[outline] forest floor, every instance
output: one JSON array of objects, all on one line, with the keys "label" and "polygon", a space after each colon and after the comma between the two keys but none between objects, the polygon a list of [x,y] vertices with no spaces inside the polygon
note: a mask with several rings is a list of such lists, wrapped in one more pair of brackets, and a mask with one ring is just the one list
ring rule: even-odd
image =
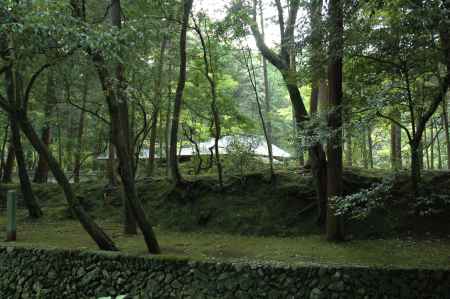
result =
[{"label": "forest floor", "polygon": [[[433,238],[420,240],[409,238],[374,239],[370,240],[356,240],[340,243],[328,243],[322,235],[311,235],[299,237],[276,237],[244,236],[221,233],[193,232],[177,232],[156,227],[156,233],[161,246],[164,256],[187,258],[198,260],[217,260],[280,263],[294,265],[316,264],[414,268],[450,268],[450,240]],[[0,245],[51,248],[83,249],[96,250],[96,245],[83,230],[78,222],[71,220],[50,221],[44,218],[38,221],[31,221],[26,216],[25,211],[21,210],[18,219],[17,242],[0,242]],[[142,236],[127,236],[122,233],[121,225],[117,222],[101,221],[100,224],[114,240],[122,252],[137,255],[145,255],[146,251]],[[4,213],[0,213],[0,235],[5,235],[5,228],[6,221]],[[43,209],[47,214],[52,212],[48,209]]]},{"label": "forest floor", "polygon": [[[448,209],[437,215],[420,216],[410,212],[416,206],[408,194],[410,187],[407,174],[397,176],[387,206],[380,210],[375,210],[367,219],[347,222],[348,241],[341,243],[330,243],[325,240],[323,230],[315,224],[316,211],[309,208],[315,197],[308,171],[279,171],[275,184],[269,181],[266,173],[252,173],[242,177],[228,176],[223,190],[219,190],[214,176],[188,178],[190,183],[185,189],[174,189],[168,181],[162,178],[137,180],[138,194],[143,201],[165,255],[197,259],[244,260],[287,263],[292,264],[333,264],[435,268],[450,268],[450,230]],[[37,221],[28,220],[24,208],[19,209],[18,226],[18,242],[12,243],[21,246],[96,249],[95,245],[69,211],[61,189],[55,184],[33,185],[34,192],[44,210],[45,217]],[[105,197],[105,182],[92,181],[73,186],[86,209],[115,241],[122,251],[133,254],[146,254],[145,245],[141,236],[127,236],[122,233],[122,200],[118,189]],[[345,172],[344,187],[347,193],[353,193],[377,183],[388,176],[389,172],[352,169]],[[445,197],[450,194],[450,172],[438,171],[424,175],[426,185],[433,189],[423,191]],[[5,234],[5,212],[0,209],[0,241]],[[18,188],[18,185],[3,186],[0,189]]]}]

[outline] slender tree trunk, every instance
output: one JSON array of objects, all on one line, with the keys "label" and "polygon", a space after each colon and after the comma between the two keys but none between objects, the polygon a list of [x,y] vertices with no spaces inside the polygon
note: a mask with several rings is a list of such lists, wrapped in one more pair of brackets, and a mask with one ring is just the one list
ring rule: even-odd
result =
[{"label": "slender tree trunk", "polygon": [[[55,89],[54,71],[50,68],[48,71],[47,80],[47,84],[46,97],[44,107],[44,117],[45,121],[42,129],[42,133],[41,138],[45,145],[49,148],[51,141],[51,128],[50,124],[51,114],[53,108],[56,102]],[[36,183],[46,183],[48,179],[48,174],[49,170],[48,166],[44,160],[39,155],[38,164],[35,173],[33,181]]]},{"label": "slender tree trunk", "polygon": [[353,165],[353,157],[352,138],[352,133],[350,128],[348,128],[345,130],[346,136],[346,143],[345,143],[347,147],[346,150],[346,164],[348,167],[352,167]]},{"label": "slender tree trunk", "polygon": [[[129,123],[127,108],[128,102],[124,92],[126,81],[124,80],[123,67],[119,64],[116,66],[116,77],[118,84],[114,84],[114,78],[111,74],[104,57],[101,54],[101,52],[97,52],[91,55],[101,83],[103,92],[107,103],[111,122],[112,139],[117,151],[120,165],[120,174],[125,195],[131,211],[139,226],[142,232],[149,252],[155,254],[160,253],[160,248],[152,227],[146,215],[141,202],[138,196],[135,184],[133,153],[130,140]],[[120,0],[111,0],[111,16],[113,25],[120,28],[121,22],[121,13]]]},{"label": "slender tree trunk", "polygon": [[193,0],[183,0],[183,14],[180,37],[180,43],[179,47],[180,53],[180,60],[179,77],[175,97],[170,139],[170,153],[169,160],[172,180],[173,179],[176,185],[179,185],[182,181],[182,179],[178,164],[177,153],[178,130],[179,126],[183,95],[186,79],[186,66],[187,62],[186,45],[187,29],[189,25],[189,16],[191,11]]},{"label": "slender tree trunk", "polygon": [[368,142],[367,141],[367,135],[365,132],[362,134],[361,141],[361,146],[363,161],[362,160],[364,169],[368,169],[369,167],[368,151],[367,146]]},{"label": "slender tree trunk", "polygon": [[[333,110],[329,115],[328,122],[328,126],[333,133],[328,142],[327,151],[327,156],[328,160],[327,165],[327,191],[329,203],[333,197],[342,195],[343,189],[342,136],[342,75],[343,29],[343,22],[342,5],[341,0],[330,0],[329,12],[331,24],[330,61],[328,72],[330,96],[329,99],[330,105]],[[339,216],[335,215],[335,208],[330,204],[328,204],[327,213],[327,240],[344,240],[343,219]]]},{"label": "slender tree trunk", "polygon": [[421,157],[419,153],[420,149],[419,142],[415,141],[412,141],[410,145],[411,153],[411,169],[412,189],[414,194],[417,195],[418,191],[419,183],[421,175],[421,165],[420,161]]},{"label": "slender tree trunk", "polygon": [[[402,167],[401,143],[401,129],[398,125],[393,122],[391,122],[390,126],[391,144],[390,148],[391,168],[394,170],[400,170]],[[392,114],[393,119],[400,122],[401,120],[401,114],[400,112],[397,108]]]},{"label": "slender tree trunk", "polygon": [[[43,214],[34,196],[28,174],[25,158],[21,141],[20,130],[14,117],[10,116],[11,134],[11,138],[13,145],[18,168],[18,173],[20,181],[20,185],[25,205],[28,209],[28,213],[31,218],[40,218]],[[6,92],[9,103],[12,107],[16,107],[20,105],[22,97],[22,79],[20,75],[11,68],[10,68],[5,72]]]},{"label": "slender tree trunk", "polygon": [[438,161],[438,168],[440,171],[443,167],[442,162],[442,157],[441,144],[440,135],[439,137],[440,130],[438,126],[438,121],[435,120],[434,123],[435,128],[436,132],[437,151]]},{"label": "slender tree trunk", "polygon": [[435,142],[434,131],[433,121],[431,121],[430,130],[430,144],[429,142],[430,150],[430,169],[434,170],[434,146]]},{"label": "slender tree trunk", "polygon": [[257,109],[264,135],[266,141],[269,158],[270,170],[271,181],[273,182],[275,178],[274,173],[273,162],[272,145],[269,143],[271,142],[266,124],[263,113],[262,107],[258,90],[255,69],[253,62],[252,54],[250,50],[246,51],[243,51],[245,63],[247,71],[254,93],[257,105]]},{"label": "slender tree trunk", "polygon": [[[147,219],[135,189],[135,176],[136,166],[134,156],[134,147],[131,140],[133,140],[133,124],[130,125],[130,121],[128,104],[128,100],[125,94],[126,84],[124,73],[125,69],[123,64],[119,62],[116,66],[116,72],[115,76],[117,81],[115,93],[113,95],[112,86],[109,89],[107,98],[109,107],[111,123],[112,139],[116,149],[119,162],[119,173],[122,183],[122,192],[124,223],[124,233],[130,235],[137,235],[137,221],[134,217],[140,217],[141,228],[144,234],[149,252],[156,253],[160,252],[159,246],[157,242],[152,228]],[[111,17],[112,25],[121,31],[122,17],[121,0],[111,0]],[[105,71],[102,75],[101,79],[106,82],[108,75]],[[103,68],[106,65],[102,63]]]},{"label": "slender tree trunk", "polygon": [[372,130],[372,128],[369,126],[367,129],[367,138],[368,152],[368,156],[369,168],[372,169],[374,168],[373,150]]},{"label": "slender tree trunk", "polygon": [[[170,173],[170,165],[169,161],[170,151],[171,126],[171,101],[172,95],[171,88],[171,81],[169,80],[167,87],[168,91],[167,96],[167,103],[165,119],[164,136],[165,151],[166,175],[168,177]],[[173,65],[169,64],[169,74],[173,73],[172,72],[172,66]]]},{"label": "slender tree trunk", "polygon": [[155,160],[156,143],[158,120],[159,112],[159,108],[157,111],[155,106],[154,110],[155,109],[152,113],[152,118],[150,136],[149,152],[148,169],[148,175],[150,176],[154,176]]},{"label": "slender tree trunk", "polygon": [[[264,91],[265,115],[265,121],[262,114],[260,112],[260,116],[263,126],[264,124],[265,138],[267,143],[269,158],[271,176],[272,181],[274,177],[273,158],[273,145],[272,147],[273,141],[272,134],[271,111],[271,96],[269,84],[268,73],[267,60],[262,56],[263,69]],[[259,2],[260,20],[261,30],[263,41],[265,38],[265,27],[264,16],[263,12],[262,1]],[[259,102],[257,106],[260,106]]]},{"label": "slender tree trunk", "polygon": [[18,121],[23,132],[37,152],[46,160],[56,180],[61,187],[62,188],[71,210],[80,222],[83,227],[86,231],[96,243],[100,249],[105,250],[116,251],[118,250],[113,241],[109,237],[95,222],[84,209],[78,198],[74,193],[70,184],[62,169],[55,158],[52,155],[44,143],[40,139],[26,116],[22,113],[18,113],[15,117]]},{"label": "slender tree trunk", "polygon": [[80,182],[81,161],[83,150],[83,136],[84,132],[85,114],[85,108],[87,99],[88,91],[88,78],[85,74],[85,79],[83,92],[82,103],[82,108],[80,112],[78,124],[77,141],[77,149],[75,153],[75,157],[73,174],[75,184]]},{"label": "slender tree trunk", "polygon": [[430,169],[430,159],[428,143],[429,140],[427,132],[427,130],[425,127],[424,134],[424,141],[422,143],[422,147],[423,149],[423,144],[425,144],[425,148],[426,168],[429,169]]},{"label": "slender tree trunk", "polygon": [[[168,36],[164,33],[163,39],[161,43],[158,63],[157,72],[157,78],[155,81],[155,92],[156,96],[155,100],[154,109],[152,115],[152,119],[150,136],[149,157],[149,163],[148,167],[150,176],[153,176],[154,172],[155,164],[155,146],[156,142],[157,132],[158,117],[160,113],[160,107],[162,99],[162,89],[163,75],[164,67],[165,55],[169,40]],[[160,148],[161,146],[161,139],[160,141]]]},{"label": "slender tree trunk", "polygon": [[219,146],[219,141],[221,137],[221,127],[220,116],[218,107],[217,102],[217,82],[215,78],[215,71],[212,59],[211,48],[208,48],[202,34],[201,29],[196,23],[195,28],[198,34],[200,39],[203,52],[204,70],[204,75],[209,82],[212,99],[211,104],[211,109],[213,116],[213,122],[214,126],[212,131],[214,138],[214,148],[216,165],[217,169],[220,188],[223,188],[223,174],[222,165],[220,157]]},{"label": "slender tree trunk", "polygon": [[450,169],[450,139],[448,115],[447,102],[445,98],[444,99],[442,103],[442,108],[443,112],[442,116],[444,128],[445,140],[446,145],[447,161],[447,169]]},{"label": "slender tree trunk", "polygon": [[[61,168],[64,169],[63,153],[63,149],[62,134],[61,123],[60,110],[58,105],[56,106],[57,116],[57,126],[58,144],[58,162]],[[46,146],[48,147],[47,143]]]},{"label": "slender tree trunk", "polygon": [[8,141],[9,126],[9,122],[5,127],[4,135],[3,136],[3,140],[1,145],[0,154],[0,181],[3,176],[3,172],[5,168],[5,159],[6,149],[6,145]]},{"label": "slender tree trunk", "polygon": [[14,167],[15,157],[15,153],[13,143],[11,139],[8,148],[8,152],[6,160],[2,178],[2,183],[11,183],[12,181],[12,175]]},{"label": "slender tree trunk", "polygon": [[108,157],[106,163],[106,169],[109,185],[113,186],[117,186],[118,185],[116,173],[116,152],[113,144],[111,140],[112,138],[111,136],[110,139],[108,147]]},{"label": "slender tree trunk", "polygon": [[25,159],[20,136],[20,131],[18,126],[15,120],[12,117],[10,123],[11,121],[12,138],[14,145],[15,154],[18,168],[18,173],[19,177],[22,196],[30,218],[40,218],[43,214],[41,209],[33,193],[33,192],[28,174]]}]

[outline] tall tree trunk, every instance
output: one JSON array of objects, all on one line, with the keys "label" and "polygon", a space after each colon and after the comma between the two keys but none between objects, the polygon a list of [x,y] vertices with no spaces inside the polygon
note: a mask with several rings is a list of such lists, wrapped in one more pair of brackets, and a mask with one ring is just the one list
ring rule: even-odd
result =
[{"label": "tall tree trunk", "polygon": [[368,156],[369,168],[372,169],[374,168],[373,148],[372,131],[372,129],[370,125],[367,128],[367,138],[368,152]]},{"label": "tall tree trunk", "polygon": [[111,136],[109,140],[108,151],[108,157],[106,163],[106,171],[108,179],[109,185],[113,186],[117,186],[118,185],[116,173],[116,157],[117,157],[113,142],[112,143],[112,138]]},{"label": "tall tree trunk", "polygon": [[[289,17],[285,24],[283,16],[283,9],[281,1],[276,1],[278,13],[281,40],[280,41],[280,50],[279,54],[275,53],[265,44],[257,25],[257,15],[256,11],[257,5],[257,0],[253,1],[252,21],[248,23],[255,38],[257,47],[265,58],[280,71],[288,91],[292,106],[295,120],[294,128],[299,129],[309,118],[307,111],[298,87],[297,73],[295,69],[295,57],[296,51],[294,34],[295,30],[297,16],[300,5],[300,1],[289,1]],[[311,168],[317,192],[318,205],[321,206],[322,202],[326,202],[326,167],[322,167],[326,164],[325,155],[320,144],[313,144],[309,149],[309,156],[311,160]],[[310,135],[314,132],[305,132]],[[297,141],[296,135],[293,141]]]},{"label": "tall tree trunk", "polygon": [[266,124],[263,113],[262,107],[258,90],[257,86],[257,82],[254,64],[253,63],[252,54],[250,49],[243,51],[245,63],[247,71],[254,93],[257,105],[257,109],[261,123],[264,135],[267,144],[268,156],[269,154],[270,173],[271,181],[274,182],[275,177],[274,173],[273,162],[273,158],[271,142]]},{"label": "tall tree trunk", "polygon": [[[133,151],[131,151],[128,112],[127,108],[128,102],[124,91],[125,83],[123,69],[119,63],[116,67],[116,77],[112,76],[103,55],[98,51],[91,56],[97,71],[108,107],[111,123],[112,140],[116,148],[119,160],[120,175],[125,196],[133,215],[137,222],[141,230],[149,252],[155,254],[160,253],[160,248],[152,227],[146,215],[141,202],[138,196],[135,183]],[[113,26],[120,27],[121,21],[121,13],[120,0],[111,0],[111,13]],[[116,78],[118,85],[114,84]]]},{"label": "tall tree trunk", "polygon": [[411,169],[412,189],[414,194],[417,195],[421,173],[421,161],[420,163],[421,155],[419,154],[420,150],[420,147],[418,142],[413,141],[410,143],[411,155]]},{"label": "tall tree trunk", "polygon": [[346,164],[348,167],[352,167],[353,165],[353,157],[352,138],[352,133],[351,128],[347,128],[345,131],[346,135],[346,143],[345,141],[346,147],[346,152],[345,150],[346,156]]},{"label": "tall tree trunk", "polygon": [[83,91],[82,102],[82,108],[79,113],[80,113],[79,118],[78,124],[77,141],[77,148],[75,154],[74,167],[73,174],[75,183],[79,183],[80,181],[81,162],[83,150],[83,136],[84,132],[85,114],[85,108],[87,99],[88,91],[88,78],[85,74],[85,79]]},{"label": "tall tree trunk", "polygon": [[187,60],[186,47],[186,41],[187,31],[189,24],[189,16],[191,11],[193,0],[183,0],[183,13],[180,37],[179,49],[180,53],[180,58],[179,77],[175,97],[170,139],[170,151],[169,162],[170,164],[171,176],[177,186],[182,182],[182,179],[178,164],[177,153],[178,130],[179,126],[183,95],[186,79],[186,64]]},{"label": "tall tree trunk", "polygon": [[[422,148],[424,147],[425,149],[426,168],[429,169],[430,169],[430,159],[428,143],[429,140],[427,132],[427,130],[425,127],[424,134],[424,141],[422,143]],[[424,144],[425,146],[423,146]]]},{"label": "tall tree trunk", "polygon": [[[58,162],[61,168],[64,169],[63,152],[62,132],[61,123],[61,115],[59,106],[57,104],[56,108],[57,118],[57,126],[58,146]],[[48,147],[47,143],[46,146]]]},{"label": "tall tree trunk", "polygon": [[[390,137],[391,141],[390,152],[391,168],[394,170],[400,170],[402,167],[401,141],[401,129],[396,123],[392,122],[391,121],[390,128]],[[397,108],[392,114],[392,118],[400,123],[401,119],[401,113]]]},{"label": "tall tree trunk", "polygon": [[442,161],[442,155],[441,144],[440,135],[439,137],[440,130],[438,126],[438,121],[435,120],[434,122],[436,133],[437,150],[438,162],[438,169],[442,170],[441,169],[443,168]]},{"label": "tall tree trunk", "polygon": [[4,171],[3,169],[2,183],[11,183],[12,181],[12,175],[14,167],[15,157],[15,153],[13,143],[11,138],[9,144],[8,148],[8,152],[5,164]]},{"label": "tall tree trunk", "polygon": [[8,141],[9,126],[9,122],[5,127],[3,138],[1,145],[0,152],[0,181],[3,176],[3,172],[5,168],[5,161],[6,145]]},{"label": "tall tree trunk", "polygon": [[430,130],[430,144],[429,142],[430,150],[430,169],[434,170],[434,148],[435,140],[434,131],[434,127],[433,120],[431,121]]},{"label": "tall tree trunk", "polygon": [[[122,183],[122,195],[124,211],[124,233],[130,235],[137,235],[137,219],[134,217],[140,217],[140,224],[150,253],[159,253],[160,249],[152,228],[147,219],[140,201],[137,197],[137,193],[135,189],[135,174],[136,168],[134,156],[134,147],[132,143],[133,133],[133,125],[130,126],[128,100],[125,94],[126,85],[125,76],[125,69],[123,64],[119,62],[116,66],[116,78],[117,82],[115,94],[109,97],[109,106],[112,130],[112,140],[116,148],[119,162],[119,172]],[[121,31],[122,17],[122,10],[120,0],[111,0],[111,17],[112,25]],[[103,77],[104,81],[107,77],[106,72]]]},{"label": "tall tree trunk", "polygon": [[[169,161],[170,151],[171,126],[171,112],[172,101],[171,103],[172,95],[172,85],[171,78],[169,78],[167,84],[167,99],[165,115],[164,137],[164,141],[165,149],[164,147],[165,155],[165,160],[166,168],[165,166],[166,173],[165,173],[168,178],[170,174],[170,165]],[[171,75],[172,73],[172,64],[170,63],[168,67],[168,74]]]},{"label": "tall tree trunk", "polygon": [[211,105],[211,109],[213,116],[213,124],[214,126],[212,131],[214,138],[214,148],[216,165],[217,169],[220,188],[223,188],[223,174],[222,165],[220,157],[219,146],[219,141],[221,137],[221,127],[220,116],[217,101],[217,81],[215,77],[215,70],[212,64],[213,63],[212,59],[211,48],[208,48],[200,28],[198,24],[195,24],[195,28],[198,34],[200,39],[203,52],[204,70],[204,75],[208,81],[210,86],[210,90],[212,98]]},{"label": "tall tree trunk", "polygon": [[[42,129],[42,133],[41,138],[45,145],[49,148],[51,141],[51,125],[50,127],[52,110],[56,102],[55,90],[55,86],[54,71],[50,68],[47,74],[47,84],[46,97],[44,107],[44,117],[45,121]],[[49,170],[48,166],[44,160],[39,155],[38,164],[35,173],[33,181],[36,183],[46,183],[48,179],[48,174]]]},{"label": "tall tree trunk", "polygon": [[[333,133],[328,141],[327,152],[327,156],[328,160],[327,165],[327,193],[329,202],[333,197],[342,195],[343,189],[342,136],[342,99],[343,95],[342,86],[342,76],[343,34],[343,22],[342,5],[341,0],[330,0],[329,12],[331,29],[331,34],[329,58],[330,62],[328,70],[329,86],[330,93],[329,94],[330,108],[333,109],[329,114],[328,123],[329,128]],[[344,240],[343,219],[335,214],[335,208],[330,204],[328,204],[327,213],[327,240]]]},{"label": "tall tree trunk", "polygon": [[443,112],[442,116],[444,128],[445,140],[446,145],[447,161],[447,169],[450,169],[450,137],[448,115],[447,102],[445,98],[444,97],[442,104],[442,108]]},{"label": "tall tree trunk", "polygon": [[[150,136],[149,157],[149,163],[148,167],[150,176],[153,176],[154,172],[155,164],[155,144],[156,144],[158,117],[160,113],[160,108],[162,100],[162,89],[163,75],[164,67],[165,55],[169,40],[168,34],[164,34],[161,43],[160,47],[160,51],[158,61],[157,74],[157,78],[155,81],[155,100],[154,109],[152,115],[152,119]],[[160,141],[160,149],[161,147],[161,139]]]},{"label": "tall tree trunk", "polygon": [[[21,141],[20,130],[14,117],[10,117],[11,133],[11,138],[13,145],[18,168],[18,173],[20,181],[20,186],[26,208],[27,206],[28,213],[31,218],[40,218],[43,214],[34,196],[27,170],[25,158]],[[6,92],[9,103],[12,107],[16,107],[20,105],[22,97],[22,79],[19,73],[10,68],[5,72]]]},{"label": "tall tree trunk", "polygon": [[363,167],[366,169],[370,168],[369,167],[369,162],[367,144],[368,144],[365,129],[361,137],[361,148],[363,161]]},{"label": "tall tree trunk", "polygon": [[20,130],[15,120],[16,119],[11,118],[11,122],[12,138],[14,145],[15,154],[18,168],[18,173],[19,177],[22,196],[30,218],[40,218],[43,214],[41,209],[33,193],[33,192],[28,174],[25,159],[20,136]]},{"label": "tall tree trunk", "polygon": [[86,231],[96,243],[101,250],[117,251],[118,250],[113,241],[109,237],[95,222],[84,209],[79,199],[75,194],[64,172],[56,160],[52,155],[46,146],[38,136],[35,131],[30,122],[24,113],[19,113],[14,116],[19,123],[22,130],[25,135],[35,149],[46,161],[56,180],[61,187],[62,188],[71,210],[80,222],[83,227]]},{"label": "tall tree trunk", "polygon": [[152,113],[151,124],[150,135],[149,152],[148,169],[148,173],[149,177],[154,175],[155,163],[155,156],[156,146],[158,119],[160,112],[159,114],[159,110],[160,109],[155,106],[153,111]]},{"label": "tall tree trunk", "polygon": [[[264,132],[265,130],[265,136],[267,144],[269,156],[269,160],[271,172],[271,178],[274,179],[273,158],[273,145],[272,147],[273,141],[272,132],[271,111],[272,107],[271,100],[271,96],[268,75],[267,59],[262,56],[263,69],[264,91],[265,115],[265,121],[263,115],[260,116],[261,120],[265,127]],[[265,25],[264,18],[262,1],[259,2],[261,32],[263,40],[265,39]]]}]

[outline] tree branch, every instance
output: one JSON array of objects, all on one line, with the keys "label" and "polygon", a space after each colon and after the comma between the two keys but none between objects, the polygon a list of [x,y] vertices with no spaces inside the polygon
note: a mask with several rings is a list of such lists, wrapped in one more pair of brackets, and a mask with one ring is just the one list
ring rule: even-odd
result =
[{"label": "tree branch", "polygon": [[393,118],[390,117],[386,115],[383,115],[381,112],[377,111],[376,114],[378,116],[386,119],[392,122],[401,128],[405,131],[408,137],[408,139],[411,143],[412,140],[412,137],[407,127],[402,124],[398,121]]}]

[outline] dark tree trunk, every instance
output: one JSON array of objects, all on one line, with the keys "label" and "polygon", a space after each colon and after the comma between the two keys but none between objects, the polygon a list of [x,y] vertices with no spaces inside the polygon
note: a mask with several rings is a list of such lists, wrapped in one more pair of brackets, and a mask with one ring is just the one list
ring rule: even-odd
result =
[{"label": "dark tree trunk", "polygon": [[20,136],[20,130],[14,118],[11,118],[11,124],[12,138],[14,145],[15,154],[18,168],[18,173],[19,177],[22,196],[30,218],[40,218],[43,214],[39,205],[37,202],[32,189],[26,166],[26,164]]},{"label": "dark tree trunk", "polygon": [[73,174],[75,183],[79,183],[80,181],[81,162],[83,150],[83,136],[84,132],[85,114],[85,108],[87,99],[88,91],[88,78],[85,74],[85,79],[83,93],[82,104],[82,108],[80,112],[78,124],[77,141],[77,149],[75,153],[74,167]]},{"label": "dark tree trunk", "polygon": [[3,140],[1,144],[0,153],[0,181],[3,176],[3,172],[5,168],[5,159],[6,147],[8,140],[9,126],[9,122],[5,127],[3,138]]},{"label": "dark tree trunk", "polygon": [[[21,189],[25,205],[31,218],[39,218],[42,216],[42,212],[34,196],[28,174],[25,158],[21,141],[20,130],[16,121],[13,115],[10,115],[11,137],[17,163]],[[5,72],[6,92],[9,103],[12,107],[16,107],[20,105],[22,97],[22,78],[17,72],[13,72],[12,68],[10,68]]]},{"label": "dark tree trunk", "polygon": [[420,148],[419,143],[415,141],[414,141],[410,144],[411,152],[411,171],[412,189],[414,194],[417,195],[419,189],[418,189],[421,176],[421,162],[420,164],[421,155],[419,154]]},{"label": "dark tree trunk", "polygon": [[[391,121],[390,128],[390,150],[391,168],[394,170],[400,170],[402,167],[401,141],[401,129],[396,123],[392,122]],[[393,119],[399,122],[401,121],[401,115],[399,110],[395,110],[392,116]]]},{"label": "dark tree trunk", "polygon": [[178,130],[179,126],[184,87],[185,87],[186,77],[186,66],[187,62],[186,45],[187,30],[189,25],[189,16],[191,11],[193,0],[183,0],[183,13],[180,37],[179,49],[180,53],[180,58],[179,77],[175,96],[170,138],[170,152],[169,159],[171,174],[171,176],[177,186],[182,183],[182,177],[178,165],[177,152]]},{"label": "dark tree trunk", "polygon": [[149,177],[154,175],[155,161],[156,139],[157,135],[157,128],[159,112],[159,109],[155,106],[154,110],[152,113],[150,137],[149,152],[148,169],[148,173]]},{"label": "dark tree trunk", "polygon": [[25,134],[34,148],[46,161],[56,180],[61,187],[62,188],[71,210],[80,222],[83,227],[96,243],[100,249],[105,250],[116,251],[118,250],[113,241],[109,237],[95,222],[84,209],[78,197],[76,197],[68,180],[59,164],[49,151],[45,144],[40,139],[29,121],[23,113],[19,113],[16,117],[24,134]]},{"label": "dark tree trunk", "polygon": [[443,167],[442,162],[442,153],[441,146],[440,133],[440,129],[438,126],[438,121],[435,120],[433,123],[434,127],[435,125],[436,135],[437,150],[438,164],[438,169],[440,169],[440,171]]},{"label": "dark tree trunk", "polygon": [[[336,196],[341,196],[343,191],[343,183],[342,179],[343,175],[342,150],[342,69],[343,33],[343,25],[342,4],[340,0],[330,0],[329,14],[331,23],[330,62],[328,71],[329,85],[329,94],[330,108],[333,109],[329,114],[328,123],[329,128],[333,133],[329,139],[327,149],[327,156],[328,160],[327,165],[327,188],[328,200]],[[327,210],[327,240],[344,240],[343,219],[339,216],[335,215],[335,210],[333,206],[329,204]]]},{"label": "dark tree trunk", "polygon": [[[264,118],[260,111],[260,118],[264,127],[265,138],[267,143],[268,150],[271,175],[272,182],[274,178],[273,159],[273,143],[271,115],[271,100],[271,96],[269,83],[267,61],[262,55],[263,69],[264,91],[265,114]],[[260,18],[261,32],[263,40],[265,39],[265,27],[264,16],[263,12],[262,1],[259,2]],[[262,109],[259,106],[259,111]],[[260,105],[258,99],[258,106]]]},{"label": "dark tree trunk", "polygon": [[110,136],[110,139],[108,147],[108,158],[106,162],[106,171],[108,179],[109,185],[113,186],[117,186],[118,184],[116,173],[116,152]]},{"label": "dark tree trunk", "polygon": [[434,133],[434,128],[433,121],[431,121],[430,130],[430,145],[429,143],[430,149],[430,169],[434,169],[434,149],[435,140]]},{"label": "dark tree trunk", "polygon": [[450,169],[450,139],[448,115],[447,102],[444,97],[442,105],[442,107],[443,112],[442,116],[444,128],[445,140],[446,145],[447,163],[447,169]]},{"label": "dark tree trunk", "polygon": [[[164,65],[165,59],[165,55],[169,40],[168,36],[164,35],[161,43],[158,63],[157,72],[157,78],[155,81],[155,92],[156,96],[153,113],[152,114],[152,119],[150,136],[149,157],[149,163],[148,167],[150,176],[153,176],[154,172],[155,164],[155,146],[156,142],[157,132],[158,117],[160,113],[160,109],[162,98],[162,88]],[[160,149],[162,140],[160,140]]]},{"label": "dark tree trunk", "polygon": [[[132,213],[142,232],[149,252],[155,254],[160,253],[160,248],[152,227],[146,215],[141,202],[138,196],[135,186],[134,161],[133,156],[134,152],[131,147],[128,114],[128,102],[124,91],[126,83],[124,79],[123,68],[119,63],[116,67],[116,73],[117,85],[114,84],[114,79],[101,52],[97,51],[91,55],[99,77],[108,107],[111,123],[111,131],[112,139],[117,151],[119,162],[120,174],[126,199]],[[113,25],[120,28],[121,24],[121,13],[120,0],[111,0],[111,16]]]},{"label": "dark tree trunk", "polygon": [[[150,253],[159,253],[160,250],[152,229],[146,218],[144,211],[137,211],[143,209],[137,195],[135,188],[135,174],[136,166],[138,161],[134,162],[134,146],[132,143],[132,125],[130,129],[128,99],[125,94],[126,84],[124,73],[125,71],[123,63],[117,63],[116,70],[116,76],[117,82],[116,89],[116,93],[112,95],[112,90],[110,89],[107,97],[109,105],[112,135],[112,140],[116,148],[119,162],[119,173],[121,178],[123,190],[124,224],[124,233],[130,235],[137,235],[137,220],[134,216],[141,217],[142,230]],[[122,22],[122,10],[120,0],[111,0],[111,17],[112,25],[116,27],[120,30]],[[101,80],[108,80],[108,75],[105,71]],[[127,194],[127,189],[131,192]],[[132,211],[134,207],[135,211]]]},{"label": "dark tree trunk", "polygon": [[346,164],[348,167],[352,167],[353,165],[353,157],[352,138],[352,132],[350,128],[348,128],[345,130],[346,134],[346,141],[345,143],[347,147],[346,148]]},{"label": "dark tree trunk", "polygon": [[423,144],[425,144],[425,150],[426,168],[429,169],[430,169],[430,157],[429,152],[428,141],[427,130],[425,127],[424,133],[424,137],[423,135],[424,141],[422,143],[422,147],[423,149]]},{"label": "dark tree trunk", "polygon": [[[51,142],[51,129],[50,124],[51,112],[56,102],[55,97],[55,85],[54,81],[53,70],[49,68],[48,72],[46,97],[44,107],[44,114],[45,120],[44,125],[42,128],[42,132],[41,139],[48,149]],[[35,173],[33,181],[36,183],[46,183],[48,179],[49,168],[44,159],[39,156],[38,163]]]},{"label": "dark tree trunk", "polygon": [[15,158],[15,154],[14,147],[12,141],[11,139],[8,148],[8,152],[5,164],[4,171],[3,169],[2,183],[11,183],[12,181],[12,175],[14,167]]}]

